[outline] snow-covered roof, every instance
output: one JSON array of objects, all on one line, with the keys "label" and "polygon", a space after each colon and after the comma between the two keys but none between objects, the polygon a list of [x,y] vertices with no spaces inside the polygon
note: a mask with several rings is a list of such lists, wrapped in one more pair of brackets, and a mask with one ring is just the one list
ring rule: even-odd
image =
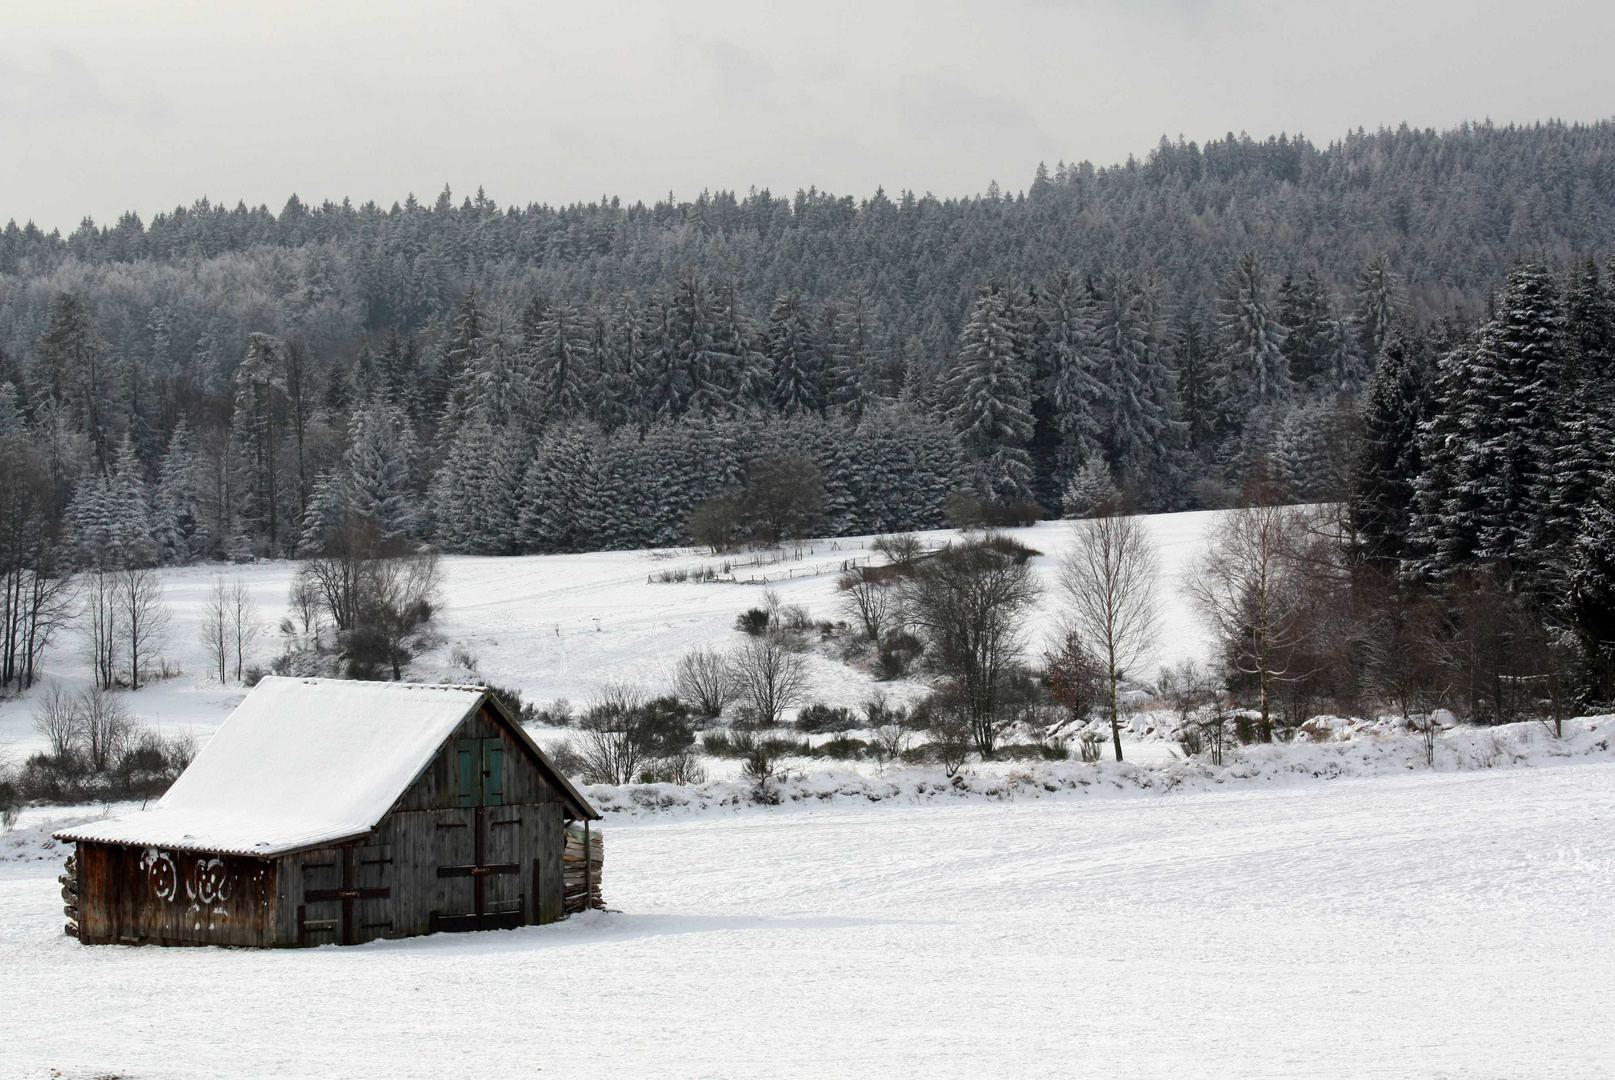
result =
[{"label": "snow-covered roof", "polygon": [[[486,691],[477,687],[266,677],[253,689],[154,808],[57,833],[63,839],[262,856],[272,856],[360,835],[370,830],[429,763],[444,741],[482,700]],[[516,735],[543,760],[534,743],[516,726]],[[561,785],[582,801],[562,777]]]}]

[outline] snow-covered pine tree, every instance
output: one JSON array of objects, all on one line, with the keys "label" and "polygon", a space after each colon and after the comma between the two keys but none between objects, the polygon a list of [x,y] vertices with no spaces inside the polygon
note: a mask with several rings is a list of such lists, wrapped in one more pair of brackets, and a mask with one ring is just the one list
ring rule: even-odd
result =
[{"label": "snow-covered pine tree", "polygon": [[645,354],[640,391],[643,395],[649,416],[659,419],[671,419],[682,415],[687,411],[691,391],[689,376],[681,351],[684,339],[677,324],[675,309],[672,300],[662,294],[652,298],[646,309],[645,328]]},{"label": "snow-covered pine tree", "polygon": [[1457,420],[1464,439],[1458,462],[1458,483],[1474,491],[1478,502],[1475,556],[1483,562],[1500,563],[1531,574],[1536,568],[1535,555],[1525,542],[1548,509],[1536,502],[1542,490],[1538,478],[1549,448],[1550,392],[1559,379],[1563,363],[1564,325],[1562,302],[1554,276],[1541,264],[1524,264],[1511,272],[1494,305],[1495,316],[1481,328],[1467,390],[1459,400]]},{"label": "snow-covered pine tree", "polygon": [[601,353],[595,359],[596,382],[594,386],[592,410],[597,424],[605,431],[613,431],[623,424],[639,422],[648,418],[646,400],[639,390],[649,383],[644,343],[643,316],[631,298],[624,296],[606,319],[605,338]]},{"label": "snow-covered pine tree", "polygon": [[541,314],[531,320],[532,330],[528,329],[528,317],[524,316],[524,335],[523,354],[533,382],[533,400],[542,421],[564,420],[580,416],[585,411],[592,374],[588,369],[589,343],[589,325],[575,307],[568,303],[560,302],[545,306]]},{"label": "snow-covered pine tree", "polygon": [[1115,505],[1121,496],[1112,479],[1109,467],[1100,456],[1096,455],[1084,463],[1068,480],[1062,493],[1062,515],[1067,518],[1085,517],[1104,505]]},{"label": "snow-covered pine tree", "polygon": [[481,554],[507,554],[518,548],[522,486],[527,461],[526,438],[518,428],[497,427],[479,414],[460,427],[433,482],[430,501],[438,539],[448,549]]},{"label": "snow-covered pine tree", "polygon": [[1396,563],[1410,554],[1408,535],[1416,512],[1415,487],[1422,470],[1420,429],[1430,410],[1433,367],[1425,337],[1419,331],[1398,327],[1392,329],[1381,350],[1364,400],[1350,509],[1362,556],[1372,561]]},{"label": "snow-covered pine tree", "polygon": [[1339,322],[1328,294],[1314,269],[1310,268],[1301,275],[1287,274],[1278,289],[1278,317],[1287,330],[1283,349],[1289,361],[1290,376],[1297,385],[1315,387],[1336,383],[1335,375],[1340,367],[1339,354],[1345,346],[1336,333]]},{"label": "snow-covered pine tree", "polygon": [[485,330],[485,320],[480,307],[476,286],[474,281],[468,288],[453,320],[453,332],[448,343],[442,350],[436,383],[432,388],[433,400],[441,403],[451,421],[456,423],[463,410],[468,383],[468,375],[478,354],[480,340]]},{"label": "snow-covered pine tree", "polygon": [[1127,273],[1115,272],[1106,275],[1096,292],[1095,340],[1100,367],[1104,412],[1099,436],[1100,446],[1113,475],[1132,487],[1143,489],[1166,480],[1167,451],[1177,436],[1173,415],[1172,373],[1163,356],[1152,292]]},{"label": "snow-covered pine tree", "polygon": [[1102,367],[1094,340],[1095,324],[1093,299],[1083,282],[1070,272],[1058,272],[1049,279],[1039,296],[1046,371],[1042,394],[1047,399],[1059,441],[1053,479],[1062,486],[1100,450],[1101,418],[1105,410],[1105,387],[1101,380]]},{"label": "snow-covered pine tree", "polygon": [[417,535],[418,525],[418,497],[411,482],[418,452],[412,424],[400,408],[377,400],[356,412],[351,419],[349,444],[343,455],[343,503],[347,509],[370,520],[384,539]]},{"label": "snow-covered pine tree", "polygon": [[1020,349],[1007,291],[997,283],[989,283],[979,290],[968,321],[962,333],[958,359],[947,379],[947,396],[953,403],[947,414],[972,462],[978,494],[1001,503],[1031,500],[1032,469],[1027,447],[1033,433],[1029,366]]},{"label": "snow-covered pine tree", "polygon": [[1356,282],[1356,308],[1352,321],[1355,334],[1355,354],[1370,361],[1376,356],[1390,332],[1401,305],[1399,284],[1384,253],[1373,258]]},{"label": "snow-covered pine tree", "polygon": [[770,362],[757,345],[757,334],[742,308],[738,285],[732,278],[715,285],[712,299],[714,350],[722,356],[726,368],[731,404],[740,410],[759,409],[771,407],[773,388]]},{"label": "snow-covered pine tree", "polygon": [[1587,507],[1600,487],[1615,473],[1615,301],[1594,260],[1589,259],[1572,273],[1565,297],[1565,352],[1557,383],[1548,389],[1543,420],[1547,427],[1540,442],[1533,499],[1539,510],[1530,545],[1540,569],[1535,585],[1540,601],[1550,608],[1562,605],[1568,586],[1573,550]]},{"label": "snow-covered pine tree", "polygon": [[186,564],[200,554],[203,541],[201,521],[201,480],[199,463],[191,444],[190,429],[185,419],[181,417],[170,437],[166,452],[160,465],[153,501],[152,532],[157,561],[170,565]]},{"label": "snow-covered pine tree", "polygon": [[1172,328],[1172,341],[1178,401],[1178,417],[1182,421],[1188,450],[1192,454],[1200,454],[1211,449],[1221,410],[1218,392],[1221,382],[1215,370],[1213,337],[1199,308],[1190,304],[1180,310]]},{"label": "snow-covered pine tree", "polygon": [[1220,390],[1233,427],[1258,410],[1269,410],[1288,399],[1293,388],[1288,361],[1283,350],[1285,330],[1274,314],[1268,293],[1266,271],[1255,251],[1247,251],[1237,259],[1225,278],[1219,303],[1218,326],[1223,362],[1223,386]]},{"label": "snow-covered pine tree", "polygon": [[595,449],[601,439],[598,431],[584,421],[549,427],[529,464],[523,482],[520,531],[522,551],[561,552],[588,550],[594,539],[589,520],[590,504],[595,496],[593,480]]},{"label": "snow-covered pine tree", "polygon": [[842,313],[841,366],[834,381],[836,388],[832,401],[855,424],[859,423],[875,395],[871,384],[877,361],[876,331],[869,296],[862,286],[855,284],[850,292],[846,306]]},{"label": "snow-covered pine tree", "polygon": [[300,555],[319,554],[332,531],[342,523],[346,514],[345,487],[338,473],[327,470],[317,474],[312,487],[308,505],[302,524],[297,551]]},{"label": "snow-covered pine tree", "polygon": [[772,367],[773,406],[786,415],[822,411],[825,401],[824,372],[820,369],[818,353],[814,346],[812,330],[800,296],[793,293],[778,297],[770,315],[767,334],[767,354]]},{"label": "snow-covered pine tree", "polygon": [[1582,519],[1568,557],[1567,596],[1560,608],[1568,617],[1580,648],[1587,678],[1586,695],[1593,701],[1602,704],[1615,701],[1615,475],[1611,475],[1592,495],[1583,508]]},{"label": "snow-covered pine tree", "polygon": [[700,280],[692,276],[680,281],[673,294],[670,316],[675,342],[675,355],[687,389],[685,411],[715,414],[725,411],[730,405],[729,367],[727,359],[717,347],[710,292]]}]

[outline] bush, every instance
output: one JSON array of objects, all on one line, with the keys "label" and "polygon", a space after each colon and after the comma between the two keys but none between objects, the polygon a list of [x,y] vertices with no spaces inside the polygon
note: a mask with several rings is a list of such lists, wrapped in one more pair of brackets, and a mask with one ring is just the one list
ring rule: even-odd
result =
[{"label": "bush", "polygon": [[709,648],[698,648],[688,653],[678,662],[674,683],[677,692],[689,705],[695,715],[705,720],[716,720],[734,700],[739,690],[733,668],[728,658]]},{"label": "bush", "polygon": [[1097,763],[1100,759],[1105,740],[1103,735],[1096,732],[1084,731],[1079,738],[1079,751],[1081,761],[1085,763]]},{"label": "bush", "polygon": [[751,608],[736,617],[735,629],[752,636],[760,636],[767,633],[771,628],[773,621],[772,614],[768,610],[761,608]]},{"label": "bush", "polygon": [[870,744],[861,740],[842,735],[837,736],[813,748],[813,755],[839,761],[861,760],[870,750]]},{"label": "bush", "polygon": [[924,652],[924,645],[916,636],[903,631],[889,633],[881,642],[877,662],[877,674],[881,679],[890,680],[906,677],[915,661]]},{"label": "bush", "polygon": [[1192,757],[1199,754],[1203,751],[1205,743],[1201,731],[1197,725],[1190,724],[1180,728],[1177,738],[1179,745],[1187,756]]},{"label": "bush", "polygon": [[522,692],[518,689],[500,686],[492,683],[485,683],[485,689],[525,726],[538,720],[539,714],[535,705],[524,701]]},{"label": "bush", "polygon": [[0,832],[8,832],[15,826],[23,801],[20,787],[8,776],[2,776],[0,780]]},{"label": "bush", "polygon": [[705,732],[701,737],[702,752],[709,756],[719,758],[729,758],[737,756],[734,746],[729,733],[721,730]]},{"label": "bush", "polygon": [[859,719],[846,707],[831,707],[822,703],[814,703],[800,710],[795,723],[797,730],[811,734],[834,733],[849,731],[859,727]]},{"label": "bush", "polygon": [[1056,761],[1068,761],[1071,755],[1069,744],[1063,740],[1044,740],[1037,744],[1038,751],[1043,760]]}]

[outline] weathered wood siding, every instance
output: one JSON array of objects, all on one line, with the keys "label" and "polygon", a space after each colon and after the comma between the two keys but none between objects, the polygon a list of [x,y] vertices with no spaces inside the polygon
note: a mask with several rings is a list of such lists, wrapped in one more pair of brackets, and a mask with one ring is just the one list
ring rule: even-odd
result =
[{"label": "weathered wood siding", "polygon": [[77,845],[77,869],[80,899],[80,940],[85,943],[266,946],[276,944],[276,864],[263,860],[84,842]]},{"label": "weathered wood siding", "polygon": [[466,719],[438,751],[427,770],[395,804],[394,810],[426,810],[459,808],[461,796],[457,749],[458,740],[500,738],[503,744],[501,786],[504,804],[520,804],[561,802],[562,796],[557,787],[548,781],[520,744],[504,728],[491,709],[485,705]]}]

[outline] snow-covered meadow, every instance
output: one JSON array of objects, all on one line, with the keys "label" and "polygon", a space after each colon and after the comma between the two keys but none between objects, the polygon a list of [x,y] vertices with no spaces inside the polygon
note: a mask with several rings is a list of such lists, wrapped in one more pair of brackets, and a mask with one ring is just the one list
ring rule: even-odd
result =
[{"label": "snow-covered meadow", "polygon": [[[1177,759],[1159,737],[1130,745],[1128,763],[1008,762],[970,766],[956,779],[933,769],[814,764],[776,785],[777,805],[758,805],[750,785],[718,775],[706,784],[587,788],[605,814],[607,911],[544,927],[282,952],[80,946],[62,934],[54,828],[134,807],[30,808],[0,846],[1,1077],[815,1076],[1583,1077],[1615,1073],[1615,1047],[1602,1022],[1615,1004],[1615,944],[1608,913],[1615,886],[1615,716],[1573,720],[1561,740],[1536,723],[1442,732],[1431,769],[1419,739],[1389,723],[1338,722],[1293,743],[1236,747],[1223,767]],[[764,585],[648,582],[663,571],[721,562],[696,553],[629,552],[500,559],[448,558],[440,644],[413,667],[414,679],[493,680],[539,701],[586,701],[599,684],[622,679],[660,690],[687,648],[736,642],[735,613],[760,602]],[[167,658],[185,673],[128,696],[145,721],[207,737],[244,693],[208,682],[196,628],[215,568],[165,573],[174,619]],[[1213,515],[1148,518],[1164,559],[1162,662],[1203,654],[1207,643],[1177,585]],[[834,616],[834,575],[799,571],[864,553],[859,539],[813,543],[800,562],[763,568],[784,602]],[[815,655],[814,698],[854,706],[877,687],[864,673]],[[247,581],[272,626],[284,611],[293,564],[229,568]],[[28,699],[0,706],[0,737],[15,753],[35,746]],[[1052,522],[1021,533],[1047,577],[1066,537]],[[74,684],[87,676],[70,639],[52,660],[52,675]],[[1037,644],[1056,618],[1047,601],[1027,632]],[[918,684],[881,684],[895,698],[918,692]],[[477,657],[475,674],[451,662],[455,651]]]},{"label": "snow-covered meadow", "polygon": [[[436,625],[443,642],[415,662],[408,676],[419,681],[494,682],[544,704],[562,697],[580,707],[604,683],[626,680],[656,692],[666,690],[679,657],[698,644],[726,647],[742,639],[734,627],[735,615],[762,602],[764,588],[774,589],[784,603],[804,605],[815,618],[839,619],[833,569],[841,560],[869,556],[869,537],[804,542],[802,559],[738,570],[738,576],[768,576],[766,585],[656,581],[663,572],[747,562],[753,555],[714,557],[693,550],[605,552],[572,555],[444,558],[443,606]],[[245,694],[240,687],[222,687],[209,677],[200,632],[207,595],[217,575],[240,576],[248,585],[271,631],[258,650],[263,667],[280,647],[273,630],[288,610],[288,592],[297,563],[272,562],[238,567],[190,567],[163,571],[165,598],[173,614],[163,658],[183,673],[126,696],[131,712],[165,731],[189,729],[203,742]],[[1214,511],[1147,517],[1162,554],[1164,611],[1160,659],[1173,660],[1204,652],[1204,634],[1176,588],[1182,569],[1198,548]],[[817,655],[812,658],[813,698],[834,705],[859,706],[878,686],[870,677]],[[20,756],[42,745],[31,727],[32,699],[27,697],[0,702],[0,747]],[[1067,540],[1067,524],[1049,521],[1014,533],[1043,554],[1035,563],[1047,580]],[[89,672],[75,635],[69,631],[50,655],[46,674],[73,686],[86,684]],[[1038,648],[1055,618],[1051,594],[1027,635]],[[898,700],[918,690],[914,684],[883,684],[879,687]],[[475,673],[451,662],[457,649],[476,658]],[[920,535],[933,545],[957,535],[943,531]]]},{"label": "snow-covered meadow", "polygon": [[1228,786],[1217,791],[1159,796],[788,805],[694,815],[615,816],[608,824],[607,899],[621,913],[596,913],[551,926],[289,952],[80,946],[60,933],[54,861],[0,862],[0,966],[6,991],[0,1074],[9,1077],[671,1077],[1522,1077],[1595,1077],[1615,1072],[1607,1019],[1615,1005],[1615,941],[1608,912],[1615,889],[1615,762],[1593,763]]}]

